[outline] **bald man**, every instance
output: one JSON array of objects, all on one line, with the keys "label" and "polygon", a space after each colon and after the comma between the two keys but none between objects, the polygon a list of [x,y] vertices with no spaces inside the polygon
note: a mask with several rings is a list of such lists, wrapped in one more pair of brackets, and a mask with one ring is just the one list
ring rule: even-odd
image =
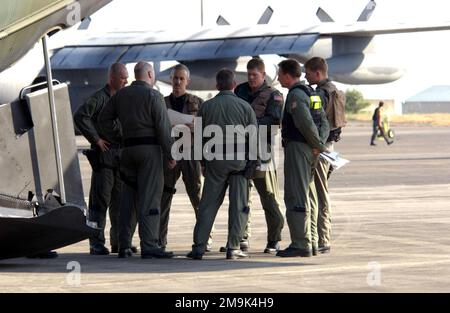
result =
[{"label": "bald man", "polygon": [[[119,63],[115,63],[110,67],[106,86],[94,93],[78,110],[75,114],[74,119],[76,125],[81,132],[91,144],[92,159],[96,160],[93,164],[93,170],[91,178],[91,186],[89,198],[89,220],[96,223],[101,230],[97,235],[90,238],[90,255],[106,255],[110,253],[109,249],[105,247],[105,241],[104,230],[106,222],[106,213],[109,207],[109,214],[111,223],[110,236],[111,249],[113,253],[117,253],[118,247],[118,225],[120,198],[122,183],[120,179],[117,159],[119,155],[119,149],[121,138],[120,128],[116,123],[112,123],[110,131],[111,135],[107,137],[105,132],[101,132],[98,122],[98,116],[113,95],[127,84],[128,72],[125,66]],[[134,228],[137,222],[134,221]]]},{"label": "bald man", "polygon": [[101,113],[99,119],[102,129],[108,130],[112,128],[116,119],[120,120],[123,136],[123,149],[121,157],[120,170],[124,183],[120,213],[119,258],[124,258],[132,256],[129,237],[129,218],[134,208],[137,210],[141,248],[141,255],[142,259],[155,258],[169,258],[174,256],[172,252],[165,251],[158,245],[159,237],[160,211],[164,183],[163,168],[163,153],[168,159],[168,168],[174,168],[176,163],[171,156],[171,149],[173,142],[171,135],[171,127],[165,103],[162,94],[152,88],[155,82],[155,73],[152,66],[146,62],[139,62],[134,69],[136,81],[116,93]]}]

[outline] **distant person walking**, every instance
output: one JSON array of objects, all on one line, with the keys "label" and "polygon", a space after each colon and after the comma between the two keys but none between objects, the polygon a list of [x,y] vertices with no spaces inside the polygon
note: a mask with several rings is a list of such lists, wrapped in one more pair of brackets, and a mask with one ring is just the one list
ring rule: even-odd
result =
[{"label": "distant person walking", "polygon": [[376,145],[374,141],[376,139],[378,132],[379,131],[388,145],[392,145],[393,141],[390,141],[384,131],[384,129],[381,122],[381,108],[383,107],[384,103],[383,101],[380,101],[378,106],[375,110],[372,118],[373,122],[373,132],[370,145],[375,146]]}]

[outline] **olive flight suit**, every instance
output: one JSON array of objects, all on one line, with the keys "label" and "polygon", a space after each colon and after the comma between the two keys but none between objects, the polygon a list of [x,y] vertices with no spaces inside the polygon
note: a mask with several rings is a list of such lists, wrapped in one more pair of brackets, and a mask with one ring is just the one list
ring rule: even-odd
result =
[{"label": "olive flight suit", "polygon": [[311,101],[310,96],[303,89],[308,87],[299,83],[291,87],[287,96],[282,126],[282,133],[285,156],[284,170],[285,172],[285,194],[286,216],[290,232],[291,240],[290,248],[300,250],[310,254],[313,248],[311,237],[311,215],[317,214],[311,211],[309,200],[310,187],[312,182],[317,159],[313,154],[313,148],[320,150],[322,152],[326,150],[325,143],[329,133],[329,127],[325,112],[321,106],[316,107],[314,102]]},{"label": "olive flight suit", "polygon": [[[109,215],[111,223],[110,236],[110,243],[113,249],[117,249],[118,245],[119,221],[120,204],[122,188],[122,183],[119,173],[120,140],[121,142],[120,126],[116,123],[113,124],[110,132],[113,136],[107,137],[100,129],[98,123],[98,116],[102,110],[111,98],[110,89],[108,85],[94,93],[74,114],[74,121],[77,127],[91,145],[93,162],[93,170],[91,180],[91,186],[89,196],[89,220],[97,223],[97,226],[101,229],[96,236],[90,238],[90,243],[91,247],[98,245],[105,245],[104,229],[106,224],[106,213],[109,207]],[[109,150],[103,153],[97,145],[97,141],[101,138],[110,142]],[[135,218],[129,228],[135,229],[136,223]]]},{"label": "olive flight suit", "polygon": [[[109,104],[102,112],[99,119],[103,129],[108,129],[115,119],[119,120],[122,128],[123,136],[123,149],[120,167],[121,175],[125,184],[123,196],[124,199],[121,204],[121,216],[130,216],[134,206],[137,210],[141,251],[142,256],[160,253],[161,249],[158,244],[159,239],[160,207],[164,179],[163,174],[163,166],[162,151],[169,159],[173,142],[171,135],[171,127],[164,101],[163,96],[144,81],[134,81],[131,85],[122,89],[112,97]],[[127,223],[123,223],[120,232],[119,247],[124,250],[129,248]]]},{"label": "olive flight suit", "polygon": [[[252,92],[248,82],[239,85],[235,90],[235,94],[242,99],[250,103],[256,115],[259,126],[263,125],[267,126],[267,149],[272,152],[271,141],[277,133],[271,134],[271,126],[280,126],[283,109],[283,95],[277,90],[270,86],[265,82],[256,92]],[[279,202],[279,190],[276,169],[259,173],[262,174],[252,180],[258,192],[262,206],[264,210],[267,226],[267,242],[273,245],[281,240],[281,234],[284,224],[284,217],[280,209]],[[250,239],[251,231],[250,225],[251,223],[251,213],[250,215],[245,234],[243,239]],[[273,162],[272,158],[263,161],[267,163]]]},{"label": "olive flight suit", "polygon": [[[218,210],[223,202],[226,192],[229,186],[228,235],[227,248],[235,250],[240,249],[240,243],[247,223],[249,211],[248,202],[249,180],[243,175],[248,161],[244,157],[242,161],[233,153],[231,157],[225,155],[229,152],[229,145],[235,145],[223,139],[222,154],[223,160],[217,159],[209,160],[204,155],[204,162],[206,170],[204,186],[197,216],[197,220],[194,230],[194,243],[192,251],[195,255],[204,255],[209,237]],[[251,124],[256,129],[257,123],[255,113],[249,104],[235,95],[232,91],[221,91],[216,97],[205,102],[199,111],[198,116],[202,118],[202,124],[203,130],[210,125],[214,125],[222,130],[223,134],[226,135],[226,126],[233,126],[240,125],[245,128]],[[236,144],[232,149],[236,152],[246,148]],[[210,151],[219,149],[214,144]],[[203,148],[208,150],[207,145]]]}]

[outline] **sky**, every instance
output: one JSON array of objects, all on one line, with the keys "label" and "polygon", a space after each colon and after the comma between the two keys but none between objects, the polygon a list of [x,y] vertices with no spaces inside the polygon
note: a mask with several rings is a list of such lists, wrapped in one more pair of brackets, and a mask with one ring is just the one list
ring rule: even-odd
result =
[{"label": "sky", "polygon": [[[360,85],[356,86],[340,85],[341,89],[355,88],[363,92],[364,96],[369,99],[393,99],[399,103],[433,85],[450,85],[449,73],[450,69],[450,31],[426,32],[412,34],[382,35],[376,37],[377,49],[384,57],[392,59],[406,69],[406,74],[399,80],[393,83],[377,85]],[[242,26],[255,24],[265,9],[269,5],[275,10],[270,23],[276,25],[313,25],[319,23],[315,13],[320,5],[336,22],[347,23],[355,21],[369,0],[311,0],[229,0],[225,1],[203,0],[203,23],[205,27],[214,26],[219,13],[233,25]],[[98,30],[148,30],[155,31],[171,29],[199,28],[201,24],[201,0],[113,0],[111,3],[92,16],[91,28]],[[431,21],[449,21],[450,1],[438,0],[417,1],[397,0],[379,0],[370,21],[416,22]]]}]

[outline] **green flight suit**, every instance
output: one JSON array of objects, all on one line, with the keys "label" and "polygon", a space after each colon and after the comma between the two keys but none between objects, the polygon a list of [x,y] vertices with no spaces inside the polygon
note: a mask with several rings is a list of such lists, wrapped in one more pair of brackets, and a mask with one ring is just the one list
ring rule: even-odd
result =
[{"label": "green flight suit", "polygon": [[[75,124],[80,131],[89,142],[98,162],[93,170],[91,178],[91,186],[89,194],[89,220],[95,222],[101,230],[97,235],[90,238],[90,245],[93,246],[98,244],[105,245],[104,229],[106,224],[106,213],[109,207],[109,215],[111,223],[110,236],[110,245],[117,248],[118,244],[118,230],[121,194],[122,192],[122,183],[119,173],[119,160],[120,153],[119,146],[121,139],[120,128],[118,124],[114,124],[112,130],[113,136],[108,138],[99,128],[98,121],[98,117],[103,107],[107,104],[111,97],[109,86],[107,85],[95,93],[80,107],[74,115],[74,120]],[[110,141],[110,149],[103,153],[97,145],[97,141],[101,138]],[[136,220],[133,220],[131,226],[133,233],[136,226]]]},{"label": "green flight suit", "polygon": [[[193,252],[197,254],[204,254],[209,236],[218,210],[223,202],[227,188],[229,187],[229,201],[228,236],[227,247],[231,249],[239,249],[241,240],[247,223],[249,211],[248,204],[249,181],[242,175],[248,161],[244,160],[239,160],[233,155],[231,159],[204,161],[206,172],[202,196],[199,206],[196,224],[194,230],[194,239]],[[217,96],[203,104],[197,115],[202,118],[202,124],[203,130],[210,125],[216,125],[221,128],[224,135],[226,134],[226,125],[242,125],[244,128],[250,125],[257,126],[256,116],[253,110],[249,104],[235,95],[232,91],[221,91]]]},{"label": "green flight suit", "polygon": [[[101,113],[99,119],[102,129],[109,129],[115,118],[119,120],[122,128],[123,136],[123,149],[120,166],[121,174],[126,185],[123,196],[124,200],[121,204],[121,216],[130,217],[134,201],[138,218],[141,254],[152,253],[161,250],[158,244],[159,238],[160,210],[161,197],[163,190],[163,165],[162,152],[170,158],[172,144],[171,127],[164,101],[163,96],[144,81],[134,81],[131,85],[122,89],[112,97],[109,104]],[[119,249],[125,249],[129,248],[127,229],[127,222],[120,230]]]},{"label": "green flight suit", "polygon": [[[170,210],[173,197],[176,192],[175,186],[181,175],[188,195],[196,216],[201,196],[201,166],[200,161],[194,160],[193,149],[192,150],[191,160],[184,160],[178,161],[176,167],[173,169],[169,169],[165,163],[164,170],[164,189],[161,202],[160,244],[164,248],[167,244],[167,238]],[[204,100],[194,95],[188,93],[177,98],[172,94],[164,98],[167,109],[172,109],[181,113],[188,114],[196,116],[199,109]]]},{"label": "green flight suit", "polygon": [[[248,82],[239,85],[235,90],[235,94],[242,99],[250,103],[256,114],[258,125],[266,125],[268,128],[268,134],[267,138],[268,148],[271,152],[270,141],[277,134],[271,134],[271,130],[270,126],[275,125],[280,126],[283,109],[283,95],[277,90],[270,86],[265,82],[257,91],[253,93]],[[281,241],[281,234],[284,224],[284,217],[280,209],[279,202],[279,191],[276,169],[272,171],[266,171],[259,177],[252,180],[258,192],[265,216],[267,227],[267,242],[276,242]],[[243,238],[248,239],[251,235],[251,212]],[[271,159],[264,161],[268,163],[273,161]]]},{"label": "green flight suit", "polygon": [[[318,214],[311,211],[309,198],[310,188],[313,178],[317,158],[313,155],[312,151],[313,147],[322,151],[326,150],[323,138],[327,138],[329,131],[329,126],[324,110],[320,108],[320,129],[317,129],[310,111],[310,106],[311,102],[309,96],[302,90],[298,88],[299,83],[290,88],[286,101],[282,132],[285,155],[284,172],[285,170],[285,194],[284,198],[286,207],[286,217],[290,232],[291,240],[290,247],[307,251],[312,251],[311,226],[311,216]],[[302,139],[294,138],[299,135]]]}]

